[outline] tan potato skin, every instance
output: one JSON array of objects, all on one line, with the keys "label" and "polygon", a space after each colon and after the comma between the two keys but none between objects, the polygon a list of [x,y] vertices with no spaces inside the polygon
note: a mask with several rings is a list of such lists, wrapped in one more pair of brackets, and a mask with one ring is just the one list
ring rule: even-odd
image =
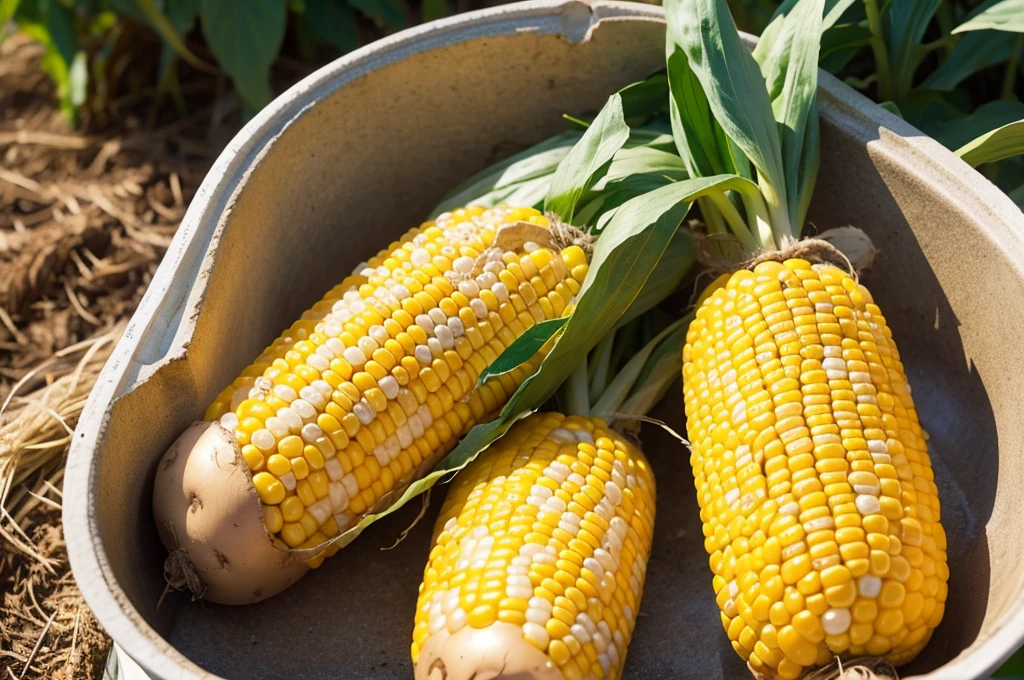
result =
[{"label": "tan potato skin", "polygon": [[466,626],[453,636],[444,630],[429,637],[422,649],[415,670],[415,680],[491,680],[497,678],[505,680],[563,680],[563,676],[556,665],[542,652],[524,639],[521,628],[508,623],[496,622],[484,628],[477,629]]},{"label": "tan potato skin", "polygon": [[275,540],[266,532],[258,496],[233,434],[216,423],[195,422],[185,430],[163,456],[156,471],[153,499],[153,510],[160,537],[169,552],[181,547],[185,550],[205,584],[204,599],[223,604],[245,604],[259,601],[281,592],[309,570],[302,560],[313,556],[314,551],[289,551],[283,543]]}]

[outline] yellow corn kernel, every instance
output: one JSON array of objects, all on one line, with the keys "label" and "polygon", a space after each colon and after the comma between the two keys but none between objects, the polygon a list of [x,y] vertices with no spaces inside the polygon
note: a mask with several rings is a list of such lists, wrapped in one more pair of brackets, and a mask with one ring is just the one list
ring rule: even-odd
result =
[{"label": "yellow corn kernel", "polygon": [[[438,520],[436,542],[424,573],[412,642],[414,662],[433,631],[443,628],[454,635],[461,627],[485,628],[496,621],[521,627],[523,638],[546,653],[565,678],[583,678],[580,668],[609,666],[610,676],[601,670],[601,677],[618,677],[637,616],[654,519],[654,481],[644,456],[598,422],[550,413],[533,415],[521,421],[454,479]],[[477,542],[494,541],[486,571],[472,568],[456,571],[453,566],[464,558],[460,551],[470,536]],[[542,553],[550,557],[531,559],[526,574],[518,570],[521,558]],[[585,494],[569,477],[574,471],[588,481]],[[521,500],[510,509],[504,501],[515,493]],[[597,438],[602,442],[602,456],[590,443]],[[450,602],[444,609],[431,608],[434,601]],[[492,535],[492,525],[510,527]],[[534,501],[550,511],[539,513]],[[612,632],[622,637],[609,639]]]},{"label": "yellow corn kernel", "polygon": [[[948,571],[937,496],[924,441],[892,334],[867,290],[839,268],[793,259],[782,262],[767,261],[722,277],[703,294],[683,348],[683,388],[692,463],[723,623],[730,641],[754,669],[767,676],[795,678],[814,666],[860,654],[884,656],[899,666],[919,654],[944,609]],[[759,555],[752,544],[755,530],[767,536]]]}]

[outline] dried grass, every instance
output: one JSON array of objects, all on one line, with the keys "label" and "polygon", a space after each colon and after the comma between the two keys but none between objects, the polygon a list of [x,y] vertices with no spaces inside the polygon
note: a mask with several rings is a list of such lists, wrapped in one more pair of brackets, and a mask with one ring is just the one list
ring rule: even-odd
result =
[{"label": "dried grass", "polygon": [[92,386],[139,300],[210,163],[238,126],[235,98],[227,96],[211,102],[215,78],[199,79],[187,86],[194,95],[191,112],[183,116],[157,107],[152,96],[125,95],[111,102],[113,115],[104,122],[86,120],[83,131],[72,131],[53,103],[51,84],[39,68],[41,48],[16,35],[0,43],[0,594],[0,678],[101,678],[110,642],[83,600],[68,565],[61,520],[61,490],[68,445]]}]

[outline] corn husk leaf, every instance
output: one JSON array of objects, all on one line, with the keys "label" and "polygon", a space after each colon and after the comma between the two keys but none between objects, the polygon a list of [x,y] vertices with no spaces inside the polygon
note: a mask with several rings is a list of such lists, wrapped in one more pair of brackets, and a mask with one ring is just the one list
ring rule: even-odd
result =
[{"label": "corn husk leaf", "polygon": [[[667,48],[669,75],[675,99],[674,66],[682,68],[678,55],[685,55],[688,69],[698,81],[715,120],[728,137],[743,153],[757,170],[758,182],[769,201],[773,225],[784,233],[789,231],[786,209],[787,201],[781,139],[760,67],[742,42],[735,28],[724,0],[668,0],[665,4],[669,25]],[[696,123],[682,110],[682,127],[703,122],[700,112]],[[686,82],[689,78],[681,71],[680,80]],[[725,148],[718,144],[720,157]]]},{"label": "corn husk leaf", "polygon": [[543,321],[533,326],[517,338],[499,355],[497,359],[485,368],[478,377],[477,385],[481,385],[491,378],[511,371],[533,358],[543,347],[568,321],[568,317],[562,317]]},{"label": "corn husk leaf", "polygon": [[[818,61],[825,0],[794,0],[788,14],[779,14],[770,27],[774,35],[758,44],[767,46],[760,53],[756,48],[753,55],[758,61],[764,74],[780,136],[790,223],[798,230],[802,225],[814,186],[818,167],[819,149],[819,129],[816,100]],[[832,12],[840,14],[847,8],[840,3]]]},{"label": "corn husk leaf", "polygon": [[629,138],[629,129],[624,120],[621,95],[616,94],[611,96],[606,104],[579,141],[568,153],[555,171],[544,205],[545,211],[554,213],[568,223],[572,224],[577,205],[587,190],[606,173],[616,153],[625,145]]},{"label": "corn husk leaf", "polygon": [[575,131],[567,131],[552,137],[485,169],[469,178],[450,191],[430,215],[431,219],[444,212],[469,204],[491,207],[503,203],[534,206],[541,202],[548,191],[552,175],[573,146],[581,139],[582,133]]},{"label": "corn husk leaf", "polygon": [[[591,409],[592,414],[602,418],[623,410],[623,405],[631,394],[645,368],[649,363],[653,354],[663,341],[673,336],[681,331],[684,339],[689,317],[684,317],[671,324],[633,356],[609,383]],[[676,352],[681,359],[682,344],[679,344]],[[641,414],[645,411],[628,411],[635,414]],[[673,378],[677,377],[680,372],[674,371]]]}]

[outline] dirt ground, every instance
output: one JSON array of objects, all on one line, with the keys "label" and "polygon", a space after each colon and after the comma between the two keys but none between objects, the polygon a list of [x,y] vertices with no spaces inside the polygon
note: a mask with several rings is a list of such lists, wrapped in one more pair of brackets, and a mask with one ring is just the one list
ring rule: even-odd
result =
[{"label": "dirt ground", "polygon": [[[147,88],[110,94],[101,113],[86,113],[75,131],[55,106],[51,83],[39,67],[42,49],[15,35],[0,45],[0,464],[0,678],[100,678],[110,642],[83,601],[68,566],[60,515],[62,476],[68,441],[96,375],[141,296],[208,167],[240,125],[238,102],[222,77],[192,77],[184,86],[186,110],[182,112]],[[304,75],[299,68],[290,78]]]}]

